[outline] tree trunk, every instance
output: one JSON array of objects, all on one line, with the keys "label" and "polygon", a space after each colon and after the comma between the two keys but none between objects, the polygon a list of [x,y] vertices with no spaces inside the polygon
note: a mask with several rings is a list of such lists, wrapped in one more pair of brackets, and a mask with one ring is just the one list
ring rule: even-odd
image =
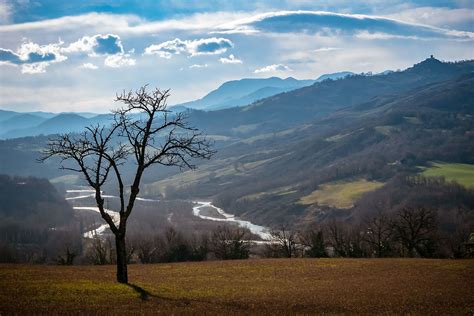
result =
[{"label": "tree trunk", "polygon": [[128,283],[127,259],[126,245],[125,240],[125,236],[120,234],[121,235],[116,235],[116,243],[117,265],[117,281],[120,283]]}]

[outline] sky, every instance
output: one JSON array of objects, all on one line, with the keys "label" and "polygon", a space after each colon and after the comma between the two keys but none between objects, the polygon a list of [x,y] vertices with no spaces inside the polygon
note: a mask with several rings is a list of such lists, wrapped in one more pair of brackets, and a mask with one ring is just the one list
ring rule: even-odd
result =
[{"label": "sky", "polygon": [[117,92],[138,88],[144,84],[165,89],[171,88],[170,105],[200,98],[226,81],[244,78],[291,77],[299,79],[314,79],[323,74],[342,71],[363,72],[377,72],[407,68],[433,54],[437,59],[450,61],[474,58],[474,0],[412,1],[371,0],[363,1],[321,0],[228,1],[224,0],[101,1],[97,0],[71,1],[0,0],[0,109],[19,111],[82,112],[104,113],[115,107],[113,100]]}]

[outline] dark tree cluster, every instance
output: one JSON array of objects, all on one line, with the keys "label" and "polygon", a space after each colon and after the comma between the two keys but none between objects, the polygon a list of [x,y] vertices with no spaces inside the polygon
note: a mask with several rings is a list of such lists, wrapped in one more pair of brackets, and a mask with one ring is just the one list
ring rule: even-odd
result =
[{"label": "dark tree cluster", "polygon": [[73,254],[80,252],[81,241],[80,223],[74,215],[72,208],[58,193],[54,187],[45,179],[14,177],[0,175],[0,262],[37,263],[54,263],[64,256],[65,252],[70,251],[69,260],[66,259],[65,264],[71,263]]},{"label": "dark tree cluster", "polygon": [[274,237],[273,244],[267,245],[268,251],[264,254],[269,257],[294,257],[298,256],[317,257],[327,257],[327,256],[360,258],[365,257],[412,257],[435,258],[461,258],[471,256],[465,246],[474,225],[466,226],[459,225],[459,229],[454,233],[448,234],[440,230],[438,214],[435,210],[423,207],[404,207],[393,213],[388,214],[382,212],[368,216],[355,223],[338,220],[332,220],[318,226],[311,226],[299,232],[290,232],[285,228],[271,233]]},{"label": "dark tree cluster", "polygon": [[[127,258],[127,263],[140,263],[144,264],[157,263],[214,260],[248,259],[250,254],[249,232],[242,228],[231,226],[219,226],[210,233],[192,234],[187,234],[172,227],[168,227],[163,232],[152,234],[130,234],[127,240],[128,247]],[[111,238],[101,238],[97,237],[89,241],[85,251],[83,262],[86,263],[100,265],[116,263],[116,248]]]}]

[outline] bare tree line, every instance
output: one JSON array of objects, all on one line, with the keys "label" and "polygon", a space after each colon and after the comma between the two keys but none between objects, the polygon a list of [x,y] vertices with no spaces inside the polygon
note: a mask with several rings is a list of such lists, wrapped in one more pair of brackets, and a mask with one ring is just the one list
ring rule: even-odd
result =
[{"label": "bare tree line", "polygon": [[[270,232],[273,238],[271,242],[257,244],[250,242],[251,233],[246,229],[231,225],[220,226],[208,233],[192,234],[183,232],[170,227],[155,234],[132,234],[127,237],[127,252],[125,258],[126,262],[147,264],[151,263],[259,258],[283,258],[306,257],[318,258],[331,257],[373,257],[377,258],[390,257],[463,258],[472,256],[464,246],[470,235],[470,227],[460,225],[458,230],[448,235],[439,230],[436,211],[422,207],[414,208],[406,207],[391,215],[380,213],[362,220],[358,225],[335,220],[322,224],[313,224],[299,231],[293,230],[284,225]],[[53,243],[49,242],[47,251],[36,252],[38,255],[28,257],[24,255],[21,260],[13,260],[12,253],[0,243],[0,258],[4,262],[50,263],[63,265],[80,264],[94,264],[99,265],[116,264],[116,245],[111,236],[91,239],[85,239],[85,243],[75,242],[76,235],[65,231],[54,233],[60,238]]]},{"label": "bare tree line", "polygon": [[405,207],[392,214],[386,214],[382,212],[365,218],[358,223],[348,223],[335,219],[321,225],[313,225],[299,232],[291,232],[285,227],[272,233],[276,243],[268,246],[268,254],[273,257],[363,257],[404,257],[459,258],[473,256],[464,248],[472,228],[467,225],[458,224],[455,232],[450,233],[440,230],[437,211],[423,207]]}]

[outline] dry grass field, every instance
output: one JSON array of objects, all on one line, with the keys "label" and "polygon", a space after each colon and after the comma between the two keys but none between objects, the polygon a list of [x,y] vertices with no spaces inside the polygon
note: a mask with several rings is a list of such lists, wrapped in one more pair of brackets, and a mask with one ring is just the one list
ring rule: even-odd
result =
[{"label": "dry grass field", "polygon": [[325,205],[338,208],[349,208],[353,207],[355,201],[356,201],[364,194],[377,189],[384,185],[384,183],[373,181],[367,181],[365,178],[348,182],[341,182],[322,184],[319,189],[314,191],[310,194],[301,198],[299,202],[304,205],[308,205],[317,203],[320,205]]},{"label": "dry grass field", "polygon": [[294,313],[338,314],[343,313],[374,313],[391,314],[396,313],[473,315],[474,311],[474,260],[380,259],[270,259],[264,260],[225,261],[145,265],[131,265],[129,274],[132,285],[122,285],[114,282],[114,266],[75,266],[71,267],[28,265],[0,265],[0,315],[12,314],[153,314],[157,313],[228,314],[255,313],[259,314]]}]

